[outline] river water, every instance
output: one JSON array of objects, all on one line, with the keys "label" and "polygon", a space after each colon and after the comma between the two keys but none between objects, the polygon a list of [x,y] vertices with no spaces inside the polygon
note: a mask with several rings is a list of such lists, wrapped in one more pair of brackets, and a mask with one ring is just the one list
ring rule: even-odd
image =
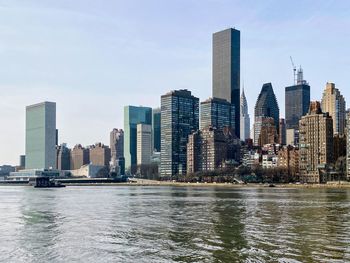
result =
[{"label": "river water", "polygon": [[68,187],[60,189],[38,189],[22,186],[0,186],[0,262],[186,262],[350,262],[350,190],[338,189],[289,189],[267,188],[164,187],[118,186]]}]

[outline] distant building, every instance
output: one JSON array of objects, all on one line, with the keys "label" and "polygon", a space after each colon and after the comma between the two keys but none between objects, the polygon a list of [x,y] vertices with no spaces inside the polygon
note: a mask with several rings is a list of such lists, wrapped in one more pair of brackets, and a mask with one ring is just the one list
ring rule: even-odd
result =
[{"label": "distant building", "polygon": [[189,136],[189,140],[187,144],[187,173],[193,173],[199,171],[211,171],[219,168],[223,165],[225,161],[232,160],[237,160],[239,161],[240,141],[231,131],[233,129],[225,128],[224,130],[220,129],[211,128],[209,127],[193,133]]},{"label": "distant building", "polygon": [[322,183],[327,181],[327,178],[324,172],[327,168],[327,166],[333,162],[333,121],[329,114],[322,112],[320,102],[311,102],[308,114],[302,117],[299,125],[300,129],[300,178],[301,182],[308,183]]},{"label": "distant building", "polygon": [[334,157],[334,162],[335,162],[341,157],[345,157],[346,155],[347,144],[347,140],[345,134],[342,135],[336,134],[333,139],[334,145],[334,151],[333,149]]},{"label": "distant building", "polygon": [[334,135],[338,134],[342,135],[345,133],[346,117],[346,105],[345,100],[343,96],[337,88],[335,88],[335,84],[333,83],[327,83],[323,95],[322,99],[321,106],[323,112],[328,112],[331,117],[332,117],[333,121],[333,125]]},{"label": "distant building", "polygon": [[129,106],[125,106],[124,109],[124,148],[125,168],[133,173],[135,172],[135,168],[132,172],[130,168],[136,167],[137,163],[137,124],[145,124],[152,125],[152,108],[146,107]]},{"label": "distant building", "polygon": [[287,129],[286,132],[286,145],[298,146],[299,144],[299,128],[297,129]]},{"label": "distant building", "polygon": [[95,165],[91,164],[88,164],[84,165],[78,169],[74,170],[70,170],[71,176],[76,177],[98,178],[104,178],[108,177],[108,171],[105,166]]},{"label": "distant building", "polygon": [[25,158],[26,160],[25,155],[20,155],[20,158],[19,167],[23,169],[25,168]]},{"label": "distant building", "polygon": [[234,129],[237,137],[240,138],[240,31],[232,28],[227,29],[213,34],[213,98],[220,98],[232,103],[235,108],[235,127]]},{"label": "distant building", "polygon": [[240,100],[240,108],[241,106],[240,112],[241,116],[240,117],[240,129],[241,129],[240,133],[240,137],[242,141],[245,141],[250,138],[250,117],[248,111],[248,107],[247,100],[245,94],[243,89],[243,91]]},{"label": "distant building", "polygon": [[119,158],[124,156],[124,132],[122,129],[118,129],[114,128],[110,133],[110,140],[111,160],[111,164],[110,162],[111,170],[112,170],[116,169],[118,161]]},{"label": "distant building", "polygon": [[125,175],[125,159],[124,157],[120,157],[118,160],[118,175],[121,176]]},{"label": "distant building", "polygon": [[143,124],[138,124],[137,127],[137,165],[146,165],[151,163],[152,149],[152,127],[151,125]]},{"label": "distant building", "polygon": [[161,151],[161,112],[160,108],[157,108],[152,110],[152,133],[153,149],[154,151],[159,152]]},{"label": "distant building", "polygon": [[14,166],[8,165],[4,165],[0,166],[0,181],[6,179],[4,178],[10,175],[10,173],[15,172],[16,168]]},{"label": "distant building", "polygon": [[101,143],[96,143],[95,145],[91,146],[89,150],[90,156],[90,163],[97,166],[102,166],[109,167],[109,165],[111,158],[111,151],[109,147]]},{"label": "distant building", "polygon": [[67,144],[62,144],[58,146],[57,147],[57,162],[56,160],[57,165],[56,169],[61,170],[70,170],[71,155],[71,151],[70,150],[66,145]]},{"label": "distant building", "polygon": [[297,73],[297,81],[296,85],[290,86],[285,88],[285,106],[286,128],[291,129],[299,130],[299,122],[302,116],[304,116],[308,111],[310,103],[310,87],[308,83],[303,79],[303,70],[300,68]]},{"label": "distant building", "polygon": [[47,169],[56,167],[56,103],[52,102],[42,102],[42,103],[31,105],[26,107],[26,169]]},{"label": "distant building", "polygon": [[225,127],[229,127],[233,129],[235,128],[235,110],[234,105],[223,99],[215,98],[210,98],[205,101],[200,103],[200,112],[201,110],[200,119],[200,128],[202,129],[210,127],[219,129],[223,129]]},{"label": "distant building", "polygon": [[161,97],[161,156],[160,175],[163,177],[169,177],[186,174],[187,166],[187,148],[188,136],[199,128],[199,99],[193,96],[189,90],[178,90],[176,91],[172,91],[162,96]]},{"label": "distant building", "polygon": [[347,149],[346,158],[346,175],[348,180],[350,180],[350,110],[348,110],[346,116],[346,138],[347,142],[346,145]]},{"label": "distant building", "polygon": [[273,118],[275,127],[276,127],[277,134],[279,134],[279,108],[277,100],[273,90],[272,85],[271,83],[265,83],[263,86],[256,103],[255,108],[255,119],[261,117],[269,117]]},{"label": "distant building", "polygon": [[286,145],[286,126],[285,119],[281,118],[279,122],[279,139],[278,143],[281,145]]},{"label": "distant building", "polygon": [[277,168],[278,166],[278,156],[275,154],[263,154],[262,157],[262,168],[265,169],[270,169]]},{"label": "distant building", "polygon": [[299,150],[296,146],[288,145],[279,150],[278,155],[278,167],[287,169],[288,173],[295,181],[299,181]]},{"label": "distant building", "polygon": [[277,143],[277,133],[276,128],[273,117],[257,117],[255,118],[254,129],[254,144],[255,146],[259,146],[261,147],[266,144],[273,144]]},{"label": "distant building", "polygon": [[82,145],[78,144],[74,146],[74,147],[71,151],[71,160],[70,169],[72,170],[76,170],[85,165],[90,163],[90,156],[89,149],[87,148],[82,147]]}]

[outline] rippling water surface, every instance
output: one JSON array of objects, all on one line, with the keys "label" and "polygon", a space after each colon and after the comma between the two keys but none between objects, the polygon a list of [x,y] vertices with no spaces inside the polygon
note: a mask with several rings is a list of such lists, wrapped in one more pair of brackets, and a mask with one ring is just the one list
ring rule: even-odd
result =
[{"label": "rippling water surface", "polygon": [[101,187],[67,187],[63,189],[38,189],[16,186],[0,186],[0,262],[189,262],[350,262],[350,190],[320,189],[235,188],[187,187],[137,187],[133,186]]}]

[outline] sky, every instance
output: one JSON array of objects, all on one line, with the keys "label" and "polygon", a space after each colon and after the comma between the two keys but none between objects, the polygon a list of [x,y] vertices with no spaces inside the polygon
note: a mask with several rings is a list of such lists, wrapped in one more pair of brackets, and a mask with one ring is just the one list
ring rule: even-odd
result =
[{"label": "sky", "polygon": [[298,67],[303,66],[305,79],[310,83],[312,100],[320,100],[327,81],[334,82],[346,99],[350,99],[350,62],[350,0],[322,1],[246,0],[242,1],[228,0],[132,0],[128,1],[108,0],[0,0],[0,164],[18,165],[20,155],[25,153],[25,106],[44,101],[53,101],[57,103],[57,127],[59,131],[59,142],[73,146],[78,143],[88,145],[98,142],[109,144],[109,133],[114,127],[123,129],[123,106],[128,105],[160,107],[160,96],[171,90],[188,89],[202,100],[209,98],[212,92],[212,33],[231,27],[241,30],[241,81],[244,85],[252,120],[255,103],[263,83],[271,82],[279,102],[280,116],[284,116],[284,88],[294,83],[290,55]]}]

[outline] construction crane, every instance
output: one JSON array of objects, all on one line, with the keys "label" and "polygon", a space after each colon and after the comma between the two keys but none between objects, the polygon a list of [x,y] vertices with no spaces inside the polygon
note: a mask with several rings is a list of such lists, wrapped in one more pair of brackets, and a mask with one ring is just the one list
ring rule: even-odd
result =
[{"label": "construction crane", "polygon": [[295,65],[291,56],[290,55],[290,59],[292,64],[294,77],[294,85],[296,85],[296,69]]}]

